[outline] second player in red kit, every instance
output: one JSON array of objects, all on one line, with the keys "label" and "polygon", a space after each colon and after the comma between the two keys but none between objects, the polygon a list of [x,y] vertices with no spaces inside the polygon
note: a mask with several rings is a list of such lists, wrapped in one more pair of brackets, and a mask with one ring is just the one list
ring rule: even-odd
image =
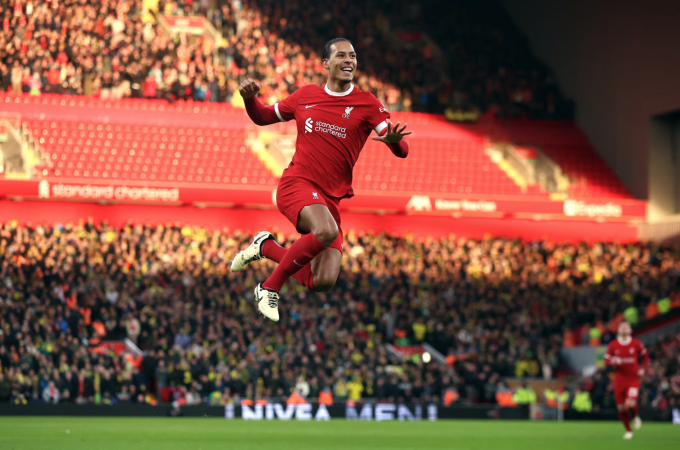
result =
[{"label": "second player in red kit", "polygon": [[610,343],[603,360],[607,366],[614,367],[614,394],[619,416],[626,430],[624,439],[632,439],[631,421],[634,429],[640,429],[641,421],[638,415],[638,401],[641,378],[649,362],[649,355],[643,343],[632,337],[632,329],[629,323],[623,322],[619,325],[617,338]]},{"label": "second player in red kit", "polygon": [[261,85],[249,78],[238,87],[244,99],[247,113],[254,123],[261,126],[292,120],[296,121],[297,131],[296,150],[289,167],[284,171],[276,193],[277,207],[303,236],[287,249],[280,247],[269,232],[260,232],[249,247],[238,253],[232,263],[232,272],[241,271],[251,262],[266,258],[280,263],[268,279],[256,287],[254,293],[259,311],[272,320],[279,321],[278,305],[280,288],[290,276],[311,289],[324,292],[332,288],[338,277],[343,249],[343,241],[339,206],[341,199],[352,197],[352,173],[361,151],[372,132],[378,134],[372,139],[385,143],[396,157],[405,158],[408,154],[408,143],[402,138],[411,133],[398,123],[392,125],[388,110],[373,94],[362,91],[352,84],[357,65],[357,56],[351,42],[342,38],[330,40],[323,49],[322,62],[328,73],[327,83],[322,87],[311,85],[300,88],[283,101],[272,106],[264,106],[256,97]]}]

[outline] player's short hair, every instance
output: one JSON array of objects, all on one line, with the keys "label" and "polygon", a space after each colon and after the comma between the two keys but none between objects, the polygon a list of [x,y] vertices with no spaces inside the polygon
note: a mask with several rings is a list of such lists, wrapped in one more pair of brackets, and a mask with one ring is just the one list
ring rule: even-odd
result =
[{"label": "player's short hair", "polygon": [[339,42],[347,42],[351,44],[351,41],[345,38],[344,38],[338,37],[340,38],[336,38],[332,39],[326,43],[323,49],[322,55],[322,59],[328,59],[330,58],[331,50],[331,46],[336,43]]},{"label": "player's short hair", "polygon": [[633,327],[631,323],[625,320],[622,320],[618,325],[617,329],[617,333],[618,333],[618,329],[623,325],[628,325],[631,331],[633,330]]}]

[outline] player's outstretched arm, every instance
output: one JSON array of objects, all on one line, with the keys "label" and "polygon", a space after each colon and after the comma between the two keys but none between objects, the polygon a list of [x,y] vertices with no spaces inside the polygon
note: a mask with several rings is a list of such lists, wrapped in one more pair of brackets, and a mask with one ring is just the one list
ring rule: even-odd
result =
[{"label": "player's outstretched arm", "polygon": [[405,131],[407,126],[406,122],[402,127],[398,121],[393,127],[389,119],[387,122],[387,126],[379,137],[372,137],[373,140],[385,143],[390,149],[394,155],[400,158],[405,158],[408,156],[409,150],[408,142],[404,138],[404,137],[413,133],[410,131]]},{"label": "player's outstretched arm", "polygon": [[248,115],[255,124],[261,126],[277,123],[279,120],[276,114],[274,106],[264,106],[257,97],[257,94],[261,88],[258,82],[250,78],[248,78],[241,83],[239,87],[239,91],[244,100],[246,110]]}]

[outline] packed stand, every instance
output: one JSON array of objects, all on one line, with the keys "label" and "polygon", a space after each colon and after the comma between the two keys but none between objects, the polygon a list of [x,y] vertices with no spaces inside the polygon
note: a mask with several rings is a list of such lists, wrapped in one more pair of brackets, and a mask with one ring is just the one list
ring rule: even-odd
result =
[{"label": "packed stand", "polygon": [[[306,398],[316,398],[324,389],[338,399],[374,399],[404,401],[440,400],[452,392],[463,402],[494,402],[505,378],[528,377],[554,378],[562,368],[559,355],[564,327],[609,320],[631,303],[643,307],[660,293],[677,289],[680,264],[676,250],[639,244],[561,245],[547,242],[525,243],[500,239],[477,241],[453,237],[439,240],[347,233],[340,280],[330,293],[313,293],[292,281],[283,288],[282,319],[277,325],[261,318],[255,310],[251,292],[257,282],[266,278],[275,263],[263,261],[236,275],[229,271],[230,259],[253,238],[238,231],[209,232],[195,227],[127,225],[121,229],[91,224],[19,227],[9,222],[0,227],[0,400],[20,404],[49,402],[144,403],[175,400],[183,404],[286,397],[295,392]],[[428,363],[416,357],[401,361],[387,353],[385,343],[403,346],[427,342],[446,356],[446,363]],[[117,356],[97,345],[104,334],[107,340],[131,339],[147,355],[142,359]],[[669,384],[667,374],[658,373]]]},{"label": "packed stand", "polygon": [[321,61],[321,51],[326,41],[338,36],[349,38],[357,51],[358,75],[354,82],[363,90],[371,92],[393,111],[441,112],[437,105],[436,94],[441,85],[439,72],[433,62],[432,54],[395,46],[375,23],[380,10],[376,2],[355,2],[344,0],[330,4],[308,0],[289,2],[278,0],[260,0],[250,4],[255,6],[242,12],[242,32],[232,38],[227,50],[233,57],[234,65],[264,83],[263,97],[270,103],[281,100],[296,89],[308,84],[322,85],[327,77]]},{"label": "packed stand", "polygon": [[[221,44],[206,36],[192,37],[181,35],[170,38],[165,35],[161,25],[153,25],[151,14],[143,9],[143,0],[136,0],[128,2],[109,0],[66,0],[62,2],[52,2],[40,0],[1,0],[0,15],[4,23],[0,37],[0,85],[2,91],[38,95],[42,93],[71,94],[116,99],[125,97],[142,98],[163,98],[168,100],[227,101],[236,81],[229,78],[224,68],[213,62],[213,49]],[[228,36],[235,27],[235,12],[231,2],[222,2],[217,9],[209,11],[213,25]],[[204,12],[204,2],[160,2],[159,9],[169,15],[187,15]]]},{"label": "packed stand", "polygon": [[[357,83],[362,88],[373,92],[396,109],[410,109],[411,99],[407,94],[404,99],[396,84],[382,81],[397,73],[402,86],[409,84],[427,85],[433,93],[436,88],[432,75],[424,76],[421,69],[415,69],[418,59],[411,61],[409,70],[403,69],[402,59],[385,56],[387,43],[373,24],[370,7],[352,2],[334,5],[335,13],[331,15],[327,8],[314,2],[296,3],[261,2],[260,8],[229,1],[214,1],[216,8],[208,8],[208,3],[193,1],[158,2],[158,14],[187,16],[204,15],[223,36],[222,42],[215,42],[209,37],[189,38],[186,34],[168,38],[160,25],[154,25],[151,14],[143,9],[142,0],[132,2],[67,0],[54,9],[55,2],[3,0],[0,13],[4,16],[0,55],[0,72],[3,91],[34,94],[47,93],[79,94],[114,99],[126,97],[220,102],[240,100],[234,96],[238,83],[247,75],[262,80],[264,87],[262,94],[269,103],[280,100],[299,87],[312,83],[321,85],[326,77],[320,58],[329,20],[338,22],[336,30],[341,35],[357,34],[361,71]],[[299,16],[304,22],[290,22],[285,18]],[[214,62],[216,46],[219,64]],[[324,32],[319,35],[314,32],[323,28]]]},{"label": "packed stand", "polygon": [[[49,2],[42,0],[1,0],[0,9],[4,29],[0,35],[0,89],[17,93],[66,93],[116,99],[126,97],[239,103],[236,86],[247,75],[263,81],[262,95],[269,104],[280,100],[306,84],[323,84],[326,76],[321,63],[321,49],[327,40],[339,36],[351,38],[358,53],[359,71],[356,83],[361,89],[372,92],[392,111],[441,112],[445,109],[510,116],[561,118],[570,116],[568,103],[560,95],[550,71],[532,56],[528,45],[497,2],[490,0],[478,7],[467,2],[422,5],[390,2],[386,9],[381,1],[363,2],[340,1],[334,2],[263,0],[248,2],[191,0],[159,1],[157,11],[145,11],[142,0],[127,2],[111,0]],[[198,37],[185,34],[168,37],[153,16],[204,16],[223,37],[216,42],[208,33]],[[425,39],[423,29],[437,44]]]}]

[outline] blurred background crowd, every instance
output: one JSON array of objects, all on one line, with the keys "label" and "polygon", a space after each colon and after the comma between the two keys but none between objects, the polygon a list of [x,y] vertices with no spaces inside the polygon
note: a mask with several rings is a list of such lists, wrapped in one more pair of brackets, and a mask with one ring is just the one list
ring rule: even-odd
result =
[{"label": "blurred background crowd", "polygon": [[[336,1],[331,8],[310,0],[287,1],[277,0],[239,1],[224,0],[132,1],[100,0],[0,0],[0,89],[6,92],[30,94],[61,93],[117,99],[125,97],[239,103],[236,86],[246,77],[254,77],[263,83],[262,98],[268,103],[279,101],[301,86],[325,82],[325,73],[321,63],[321,51],[326,41],[339,35],[352,39],[358,54],[359,72],[355,82],[361,89],[375,94],[391,110],[430,112],[456,111],[514,117],[571,118],[572,103],[563,98],[549,69],[531,54],[528,44],[501,7],[493,0],[473,3],[447,0],[445,9],[435,1],[422,6],[411,2],[375,0],[366,2]],[[162,16],[205,17],[216,32],[196,36],[169,32],[155,19]],[[444,21],[439,11],[447,11]]]},{"label": "blurred background crowd", "polygon": [[[340,280],[330,293],[314,293],[290,281],[283,290],[282,321],[274,325],[257,316],[251,290],[274,268],[264,260],[240,274],[229,273],[230,261],[253,237],[237,230],[210,231],[196,227],[128,225],[120,229],[91,223],[25,226],[0,223],[0,403],[151,403],[163,401],[222,404],[244,400],[332,397],[336,399],[408,402],[531,403],[538,401],[530,386],[510,387],[509,380],[573,378],[559,350],[579,345],[606,346],[624,319],[635,325],[680,307],[680,256],[676,247],[647,244],[526,242],[501,239],[472,240],[453,236],[438,240],[365,233],[347,233]],[[332,6],[309,0],[0,0],[0,90],[17,95],[69,94],[109,99],[140,98],[243,105],[236,86],[247,76],[261,81],[263,101],[271,105],[303,86],[325,82],[320,53],[326,41],[339,35],[353,40],[360,68],[354,83],[377,96],[390,110],[553,119],[572,118],[574,105],[559,92],[553,72],[533,55],[525,38],[496,0],[432,0],[421,4],[402,0],[335,1]],[[670,335],[650,347],[652,362],[642,380],[641,404],[663,410],[680,404],[680,342]],[[558,390],[566,402],[594,409],[613,407],[611,374],[602,369]],[[203,33],[175,33],[167,24],[178,17],[197,19]],[[408,350],[426,342],[441,357],[426,359]],[[120,354],[105,342],[129,340],[133,353]],[[288,246],[295,237],[278,234],[278,242]]]},{"label": "blurred background crowd", "polygon": [[[624,314],[633,319],[632,309],[642,316],[654,305],[669,300],[676,306],[680,266],[677,249],[644,244],[564,244],[490,239],[479,241],[453,237],[439,240],[347,233],[340,280],[329,293],[310,292],[292,280],[284,288],[280,323],[265,322],[255,311],[251,289],[270,272],[274,263],[263,261],[236,275],[229,271],[230,259],[253,238],[238,231],[130,224],[120,229],[85,222],[77,224],[20,227],[13,223],[0,224],[0,401],[102,403],[176,401],[185,404],[208,402],[216,404],[243,399],[287,398],[294,392],[307,399],[328,391],[335,399],[375,399],[397,401],[453,400],[463,402],[496,403],[498,393],[506,391],[506,378],[552,378],[569,373],[558,352],[566,340],[607,344]],[[663,408],[680,403],[680,350],[677,338],[667,338],[651,348],[652,362],[643,380],[642,404]],[[612,406],[612,384],[608,373],[599,372],[578,386],[589,391],[595,407]],[[402,348],[426,342],[446,357],[444,361],[427,361],[417,356],[401,360],[387,350],[387,343]],[[127,338],[147,355],[142,359],[119,356],[98,344],[105,334],[107,340]],[[294,237],[277,236],[280,243],[287,246]]]}]

